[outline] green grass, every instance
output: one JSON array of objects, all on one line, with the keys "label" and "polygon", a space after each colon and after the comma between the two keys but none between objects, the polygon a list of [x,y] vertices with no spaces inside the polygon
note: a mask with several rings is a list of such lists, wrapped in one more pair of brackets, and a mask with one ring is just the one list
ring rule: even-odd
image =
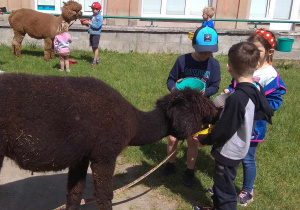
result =
[{"label": "green grass", "polygon": [[[59,66],[59,57],[46,63],[43,58],[43,49],[32,44],[28,44],[22,48],[22,58],[18,58],[12,55],[10,47],[0,44],[0,70],[10,73],[15,72],[21,72],[30,74],[72,76],[87,76],[99,78],[118,90],[125,98],[138,108],[145,111],[153,109],[157,99],[168,93],[166,86],[166,81],[168,74],[178,55],[174,54],[141,54],[133,52],[126,54],[104,51],[100,51],[101,64],[95,68],[88,65],[92,58],[92,51],[71,51],[70,58],[79,61],[76,65],[71,66],[71,73],[65,73],[58,72]],[[257,178],[255,184],[255,202],[248,207],[238,207],[238,209],[299,209],[300,203],[299,195],[300,191],[300,144],[299,140],[300,114],[300,92],[300,69],[293,65],[284,65],[280,62],[277,66],[280,74],[287,87],[287,94],[283,96],[284,103],[279,110],[275,112],[272,126],[268,126],[267,136],[264,142],[259,144],[256,157],[257,161]],[[179,209],[190,209],[192,204],[210,205],[211,200],[207,190],[213,183],[212,179],[214,162],[210,154],[210,147],[200,149],[196,166],[196,185],[192,188],[187,188],[182,185],[182,177],[186,164],[186,142],[179,149],[177,158],[178,174],[169,178],[160,177],[159,173],[160,169],[156,171],[141,182],[142,184],[156,188],[169,197],[170,202],[176,202]],[[141,147],[130,147],[124,150],[122,154],[126,161],[137,164],[134,168],[136,172],[133,178],[137,178],[155,166],[166,157],[166,148],[167,138],[159,142]],[[222,77],[220,91],[227,87],[231,79],[226,70],[227,56],[216,56],[221,65]],[[238,191],[242,188],[242,167],[240,167],[235,182]],[[124,178],[124,174],[115,174],[115,180]],[[123,186],[119,184],[115,189]]]}]

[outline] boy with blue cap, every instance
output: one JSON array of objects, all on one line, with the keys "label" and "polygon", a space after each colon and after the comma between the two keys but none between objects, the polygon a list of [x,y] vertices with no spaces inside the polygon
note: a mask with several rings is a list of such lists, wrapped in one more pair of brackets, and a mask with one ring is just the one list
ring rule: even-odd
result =
[{"label": "boy with blue cap", "polygon": [[[218,36],[216,30],[208,26],[201,27],[196,30],[192,41],[192,45],[195,50],[194,52],[179,56],[169,74],[167,81],[167,86],[170,91],[176,88],[176,84],[186,78],[199,78],[205,85],[205,89],[202,91],[205,96],[209,97],[217,93],[221,79],[219,62],[214,58],[212,57],[212,53],[218,51]],[[197,145],[192,141],[192,137],[187,139],[188,146],[187,157],[187,168],[184,174],[184,185],[188,187],[192,187],[194,183],[194,168],[198,152]],[[162,174],[167,176],[176,172],[176,164],[175,166],[176,152],[170,158],[163,171]],[[167,147],[167,151],[168,155],[172,154],[177,148],[178,141],[174,136],[169,136],[169,139]]]}]

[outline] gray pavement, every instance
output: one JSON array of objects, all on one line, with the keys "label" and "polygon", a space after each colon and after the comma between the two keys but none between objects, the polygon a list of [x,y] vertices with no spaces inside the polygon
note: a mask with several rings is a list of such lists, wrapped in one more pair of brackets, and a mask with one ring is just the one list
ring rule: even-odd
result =
[{"label": "gray pavement", "polygon": [[274,59],[287,60],[299,60],[300,62],[300,50],[292,50],[291,52],[287,52],[275,51],[274,55]]},{"label": "gray pavement", "polygon": [[[0,210],[52,210],[66,203],[66,194],[67,170],[56,172],[34,173],[19,168],[12,160],[5,157],[3,167],[0,174]],[[171,202],[163,196],[159,190],[153,189],[138,182],[137,184],[128,189],[116,194],[112,202],[113,210],[126,210],[130,209],[135,210],[143,209],[148,210],[154,209],[158,210],[160,209],[169,210],[176,209],[176,202]],[[114,189],[118,189],[126,185],[136,179],[136,176],[140,170],[139,166],[126,163],[118,163],[120,158],[118,158],[114,179]],[[87,176],[86,186],[82,198],[93,198],[94,186],[90,167]],[[98,209],[95,202],[92,202],[81,206],[81,210],[94,210]]]}]

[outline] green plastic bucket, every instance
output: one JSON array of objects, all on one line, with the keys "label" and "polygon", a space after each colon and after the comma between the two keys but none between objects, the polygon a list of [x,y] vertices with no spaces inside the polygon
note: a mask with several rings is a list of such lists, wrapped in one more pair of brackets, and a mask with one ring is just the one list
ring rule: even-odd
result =
[{"label": "green plastic bucket", "polygon": [[277,50],[279,51],[286,52],[290,52],[292,50],[292,46],[294,42],[294,39],[286,38],[278,38],[277,45]]}]

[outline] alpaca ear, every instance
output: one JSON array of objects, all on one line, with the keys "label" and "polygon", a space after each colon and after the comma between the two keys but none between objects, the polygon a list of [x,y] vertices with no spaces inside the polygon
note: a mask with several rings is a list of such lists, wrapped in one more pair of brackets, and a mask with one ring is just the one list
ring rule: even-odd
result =
[{"label": "alpaca ear", "polygon": [[68,3],[64,2],[63,1],[64,6],[68,6]]}]

